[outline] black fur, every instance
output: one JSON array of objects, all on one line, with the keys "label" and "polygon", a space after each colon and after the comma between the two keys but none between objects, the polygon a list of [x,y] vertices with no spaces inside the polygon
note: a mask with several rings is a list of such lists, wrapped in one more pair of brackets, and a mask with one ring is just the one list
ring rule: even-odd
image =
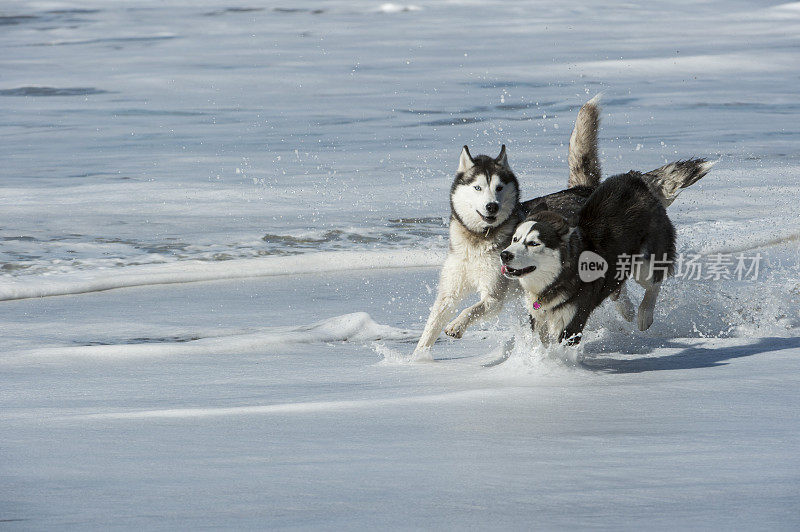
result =
[{"label": "black fur", "polygon": [[568,189],[523,202],[522,209],[528,216],[537,212],[546,211],[554,211],[562,215],[574,226],[577,222],[577,218],[581,209],[594,190],[594,187],[584,186],[577,186]]},{"label": "black fur", "polygon": [[[651,192],[639,172],[632,171],[608,179],[601,183],[587,201],[580,213],[578,226],[592,248],[586,248],[599,254],[608,260],[601,250],[615,259],[608,264],[616,266],[616,257],[623,254],[643,254],[645,258],[653,257],[659,261],[666,257],[670,264],[674,262],[676,234],[673,226],[667,215],[665,207]],[[654,277],[654,282],[660,282],[664,279],[660,270]]]},{"label": "black fur", "polygon": [[539,239],[546,247],[557,248],[561,246],[563,239],[570,229],[568,221],[558,213],[551,211],[539,211],[534,216],[527,219],[537,221],[536,228],[539,234]]},{"label": "black fur", "polygon": [[[694,158],[686,160],[680,160],[645,173],[633,171],[629,172],[643,178],[657,197],[665,206],[670,204],[674,200],[678,190],[689,187],[707,174],[710,168],[705,158]],[[527,216],[545,210],[551,210],[557,212],[566,218],[573,226],[577,221],[577,217],[584,204],[596,187],[584,186],[576,186],[558,192],[523,202],[521,206]]]}]

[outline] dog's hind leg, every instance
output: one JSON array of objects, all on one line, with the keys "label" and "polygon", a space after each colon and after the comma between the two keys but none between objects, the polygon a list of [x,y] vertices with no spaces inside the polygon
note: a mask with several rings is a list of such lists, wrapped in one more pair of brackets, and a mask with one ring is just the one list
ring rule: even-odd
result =
[{"label": "dog's hind leg", "polygon": [[652,325],[655,305],[660,289],[661,283],[651,283],[649,287],[646,288],[644,297],[638,309],[638,327],[640,331],[647,330]]},{"label": "dog's hind leg", "polygon": [[652,270],[648,259],[636,270],[634,277],[637,283],[645,289],[645,293],[642,301],[639,305],[637,319],[639,331],[645,331],[653,324],[654,310],[655,306],[660,290],[661,283],[654,280],[652,274]]},{"label": "dog's hind leg", "polygon": [[612,293],[610,297],[615,303],[615,307],[622,317],[629,322],[633,321],[635,314],[634,306],[627,293],[626,285],[624,282],[616,292]]}]

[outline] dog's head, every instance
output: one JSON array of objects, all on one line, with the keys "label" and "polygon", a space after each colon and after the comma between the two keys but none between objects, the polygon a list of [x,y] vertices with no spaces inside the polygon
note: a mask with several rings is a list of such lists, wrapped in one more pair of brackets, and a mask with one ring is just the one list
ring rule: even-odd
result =
[{"label": "dog's head", "polygon": [[461,152],[457,174],[452,186],[450,198],[453,215],[470,231],[481,233],[502,224],[510,217],[517,205],[519,198],[519,189],[517,180],[508,163],[504,144],[497,158],[482,155],[472,158],[466,145]]},{"label": "dog's head", "polygon": [[552,211],[544,211],[533,214],[517,227],[510,245],[501,252],[501,273],[509,278],[519,279],[522,284],[537,293],[552,282],[562,270],[562,255],[564,243],[569,240],[572,230],[564,217]]}]

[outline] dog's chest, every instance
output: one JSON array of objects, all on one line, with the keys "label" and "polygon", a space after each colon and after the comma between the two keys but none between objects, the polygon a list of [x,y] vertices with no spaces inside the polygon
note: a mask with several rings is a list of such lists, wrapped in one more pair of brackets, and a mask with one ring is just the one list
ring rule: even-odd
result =
[{"label": "dog's chest", "polygon": [[526,296],[526,305],[531,316],[535,321],[535,327],[541,333],[543,332],[554,340],[558,338],[561,333],[569,324],[575,316],[577,309],[576,305],[572,304],[559,304],[564,301],[563,297],[559,297],[558,301],[546,307],[535,308],[533,304],[534,300],[529,293]]},{"label": "dog's chest", "polygon": [[487,258],[496,259],[499,264],[499,251],[504,247],[504,242],[499,242],[497,236],[493,235],[490,239],[479,234],[473,233],[467,230],[460,224],[451,224],[450,233],[450,245],[453,251],[459,255],[464,256],[466,260],[473,261],[481,261]]},{"label": "dog's chest", "polygon": [[450,249],[451,255],[459,261],[463,274],[467,277],[466,282],[478,284],[484,284],[489,281],[495,281],[495,278],[501,278],[500,273],[501,260],[499,256],[502,246],[493,239],[485,239],[476,234],[470,233],[459,227],[451,228]]}]

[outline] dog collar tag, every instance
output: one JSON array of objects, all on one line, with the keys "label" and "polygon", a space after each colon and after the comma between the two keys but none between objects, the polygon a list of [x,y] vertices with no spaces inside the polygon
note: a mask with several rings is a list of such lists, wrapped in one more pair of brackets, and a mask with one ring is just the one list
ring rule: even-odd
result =
[{"label": "dog collar tag", "polygon": [[539,310],[540,309],[542,305],[540,303],[536,302],[535,301],[532,305],[535,310]]}]

